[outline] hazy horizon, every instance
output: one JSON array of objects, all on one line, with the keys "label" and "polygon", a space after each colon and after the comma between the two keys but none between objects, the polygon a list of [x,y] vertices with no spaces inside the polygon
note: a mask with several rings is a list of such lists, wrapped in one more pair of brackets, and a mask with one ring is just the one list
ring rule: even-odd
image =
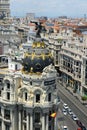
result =
[{"label": "hazy horizon", "polygon": [[22,17],[26,16],[26,13],[36,13],[34,14],[38,17],[40,16],[55,17],[61,16],[74,17],[84,17],[84,13],[86,16],[87,8],[87,0],[66,0],[68,1],[62,0],[54,0],[56,1],[50,0],[41,0],[43,1],[39,0],[37,1],[35,0],[11,0],[11,16],[18,16]]}]

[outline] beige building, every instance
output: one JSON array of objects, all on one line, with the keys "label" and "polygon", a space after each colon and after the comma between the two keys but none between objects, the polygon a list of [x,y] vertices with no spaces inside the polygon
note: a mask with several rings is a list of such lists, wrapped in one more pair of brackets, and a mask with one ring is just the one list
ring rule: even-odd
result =
[{"label": "beige building", "polygon": [[74,40],[76,41],[72,41],[71,43],[66,43],[66,44],[62,46],[60,53],[60,62],[59,60],[60,64],[60,70],[62,73],[62,80],[63,84],[67,87],[71,87],[74,93],[76,93],[82,96],[85,95],[87,95],[87,57],[86,53],[87,49],[87,46],[85,42],[81,42],[78,40]]},{"label": "beige building", "polygon": [[48,47],[51,51],[54,58],[54,64],[57,69],[59,73],[59,76],[61,73],[62,81],[63,85],[66,87],[70,87],[71,90],[75,93],[76,93],[81,96],[87,95],[87,69],[86,71],[87,64],[86,66],[87,58],[87,35],[78,35],[70,29],[66,30],[60,30],[59,33],[47,34],[40,35],[43,36],[41,37],[48,41],[47,44]]}]

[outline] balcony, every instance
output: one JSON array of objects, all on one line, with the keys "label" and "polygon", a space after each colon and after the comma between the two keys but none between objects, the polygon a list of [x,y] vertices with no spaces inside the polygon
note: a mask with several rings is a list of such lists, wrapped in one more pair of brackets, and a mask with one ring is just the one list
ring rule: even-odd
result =
[{"label": "balcony", "polygon": [[41,121],[37,122],[38,121],[34,121],[34,125],[37,126],[41,126],[42,125]]},{"label": "balcony", "polygon": [[23,117],[23,123],[26,123],[27,121],[27,117]]},{"label": "balcony", "polygon": [[36,103],[37,102],[33,103],[34,105],[34,107],[42,107],[42,104],[38,102]]},{"label": "balcony", "polygon": [[35,103],[32,105],[35,107],[43,107],[41,108],[46,107],[48,107],[46,108],[52,107],[53,103],[54,102],[50,102],[46,101],[48,102]]},{"label": "balcony", "polygon": [[6,122],[10,123],[11,121],[9,116],[4,116],[4,119],[2,119]]},{"label": "balcony", "polygon": [[23,116],[23,120],[26,121],[27,119],[26,115],[24,118]]},{"label": "balcony", "polygon": [[10,116],[4,116],[5,119],[10,120]]},{"label": "balcony", "polygon": [[69,72],[69,71],[62,67],[61,66],[60,70],[68,75],[72,77],[73,75],[73,73]]},{"label": "balcony", "polygon": [[75,74],[72,78],[77,81],[81,82],[81,78],[77,77]]}]

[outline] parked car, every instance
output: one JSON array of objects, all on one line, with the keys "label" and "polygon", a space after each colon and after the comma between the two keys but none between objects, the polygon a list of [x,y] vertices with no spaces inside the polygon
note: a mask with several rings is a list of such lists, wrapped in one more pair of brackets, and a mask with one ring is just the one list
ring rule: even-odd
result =
[{"label": "parked car", "polygon": [[68,130],[68,127],[67,126],[63,126],[63,130]]},{"label": "parked car", "polygon": [[67,110],[63,108],[62,112],[63,112],[64,115],[67,115]]},{"label": "parked car", "polygon": [[65,103],[64,102],[63,107],[64,109],[68,109],[68,105]]},{"label": "parked car", "polygon": [[80,120],[76,120],[76,124],[80,127],[84,126],[83,125],[81,121]]},{"label": "parked car", "polygon": [[73,115],[73,113],[71,109],[69,107],[68,109],[68,114]]},{"label": "parked car", "polygon": [[80,126],[79,128],[76,129],[78,130],[82,130]]},{"label": "parked car", "polygon": [[83,129],[81,130],[87,130],[85,126],[80,127]]},{"label": "parked car", "polygon": [[74,121],[78,120],[78,117],[74,114],[73,113],[72,118]]},{"label": "parked car", "polygon": [[80,130],[87,130],[85,126],[83,125],[85,124],[81,124],[83,123],[79,120],[76,120],[77,125],[82,129]]}]

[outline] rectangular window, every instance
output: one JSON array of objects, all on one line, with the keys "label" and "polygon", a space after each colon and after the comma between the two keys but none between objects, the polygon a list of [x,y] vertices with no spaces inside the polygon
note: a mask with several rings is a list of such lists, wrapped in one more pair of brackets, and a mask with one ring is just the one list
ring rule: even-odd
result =
[{"label": "rectangular window", "polygon": [[17,63],[15,66],[15,70],[17,70]]},{"label": "rectangular window", "polygon": [[40,102],[40,94],[36,94],[36,102]]},{"label": "rectangular window", "polygon": [[10,100],[10,92],[7,92],[7,99]]},{"label": "rectangular window", "polygon": [[50,115],[52,114],[50,110],[49,113],[49,121],[51,121],[52,117]]},{"label": "rectangular window", "polygon": [[10,110],[6,110],[5,108],[4,113],[4,118],[6,119],[10,119]]},{"label": "rectangular window", "polygon": [[0,130],[2,130],[2,122],[0,120]]},{"label": "rectangular window", "polygon": [[0,98],[1,96],[1,89],[0,91]]},{"label": "rectangular window", "polygon": [[2,115],[1,112],[1,105],[0,108],[0,117]]},{"label": "rectangular window", "polygon": [[39,123],[40,121],[40,114],[41,113],[37,112],[35,114],[35,123]]},{"label": "rectangular window", "polygon": [[49,93],[48,96],[48,101],[51,101],[51,93]]},{"label": "rectangular window", "polygon": [[86,60],[86,64],[87,66],[87,62]]},{"label": "rectangular window", "polygon": [[26,130],[26,124],[24,124],[24,130]]},{"label": "rectangular window", "polygon": [[76,62],[76,66],[80,65],[79,64],[79,62]]},{"label": "rectangular window", "polygon": [[5,126],[5,130],[10,130],[10,127],[7,123]]},{"label": "rectangular window", "polygon": [[0,85],[2,85],[2,79],[0,79]]},{"label": "rectangular window", "polygon": [[30,81],[30,85],[32,85],[32,81]]},{"label": "rectangular window", "polygon": [[27,92],[25,92],[25,101],[27,101]]},{"label": "rectangular window", "polygon": [[35,128],[35,130],[40,130],[40,128]]},{"label": "rectangular window", "polygon": [[25,121],[27,117],[26,113],[26,110],[24,110],[23,113],[23,118]]},{"label": "rectangular window", "polygon": [[10,89],[10,83],[7,83],[7,89]]}]

